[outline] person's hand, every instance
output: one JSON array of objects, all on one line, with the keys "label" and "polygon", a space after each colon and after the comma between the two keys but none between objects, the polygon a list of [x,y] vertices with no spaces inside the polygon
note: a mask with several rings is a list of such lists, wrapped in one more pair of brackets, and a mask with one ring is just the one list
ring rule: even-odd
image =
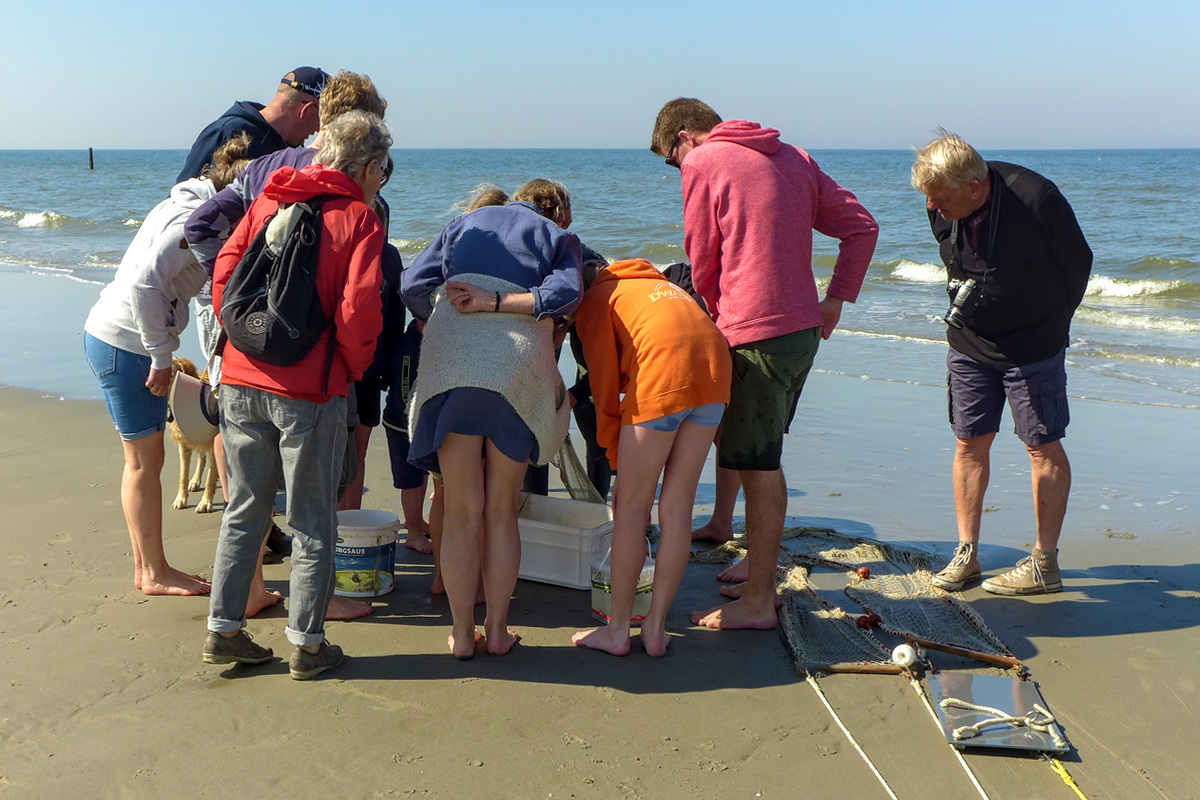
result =
[{"label": "person's hand", "polygon": [[839,323],[843,302],[842,298],[827,296],[819,303],[819,309],[822,321],[822,329],[821,331],[822,339],[828,340]]},{"label": "person's hand", "polygon": [[471,284],[452,280],[445,283],[448,299],[460,313],[490,312],[495,310],[496,302],[496,292],[486,290]]},{"label": "person's hand", "polygon": [[171,369],[154,369],[152,368],[146,381],[145,385],[154,396],[165,396],[168,392],[171,380]]}]

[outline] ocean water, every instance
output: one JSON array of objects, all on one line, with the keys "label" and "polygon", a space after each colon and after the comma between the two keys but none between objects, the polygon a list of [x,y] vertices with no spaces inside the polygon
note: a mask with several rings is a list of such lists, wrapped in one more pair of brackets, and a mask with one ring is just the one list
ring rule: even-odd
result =
[{"label": "ocean water", "polygon": [[[1071,396],[1113,402],[1200,409],[1200,175],[1200,150],[987,151],[984,157],[1022,163],[1055,181],[1073,206],[1095,254],[1093,278],[1073,326],[1068,373]],[[396,170],[384,193],[394,209],[390,236],[408,262],[436,235],[478,183],[491,182],[511,191],[530,177],[549,177],[563,182],[573,191],[574,232],[609,259],[643,257],[661,266],[684,260],[679,173],[644,150],[395,150]],[[84,151],[0,151],[0,271],[53,280],[38,296],[72,295],[82,307],[107,283],[146,213],[166,195],[185,154],[181,151],[99,151],[92,171]],[[922,196],[909,186],[910,152],[898,151],[813,151],[822,168],[859,197],[881,224],[880,240],[859,302],[844,311],[835,358],[818,358],[818,371],[873,380],[944,386],[944,275],[925,215]],[[88,398],[98,393],[84,366],[81,371],[56,371],[55,386],[30,386]],[[813,265],[821,283],[828,281],[836,256],[836,242],[818,236]],[[28,385],[39,382],[11,361],[0,360],[0,382]],[[58,323],[73,331],[82,326],[83,316]],[[64,355],[77,367],[77,352]]]}]

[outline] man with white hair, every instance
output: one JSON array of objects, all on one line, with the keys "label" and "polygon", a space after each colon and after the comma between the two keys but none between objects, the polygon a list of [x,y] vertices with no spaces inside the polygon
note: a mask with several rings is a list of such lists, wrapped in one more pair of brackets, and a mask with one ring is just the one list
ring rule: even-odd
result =
[{"label": "man with white hair", "polygon": [[989,454],[1007,397],[1017,433],[1029,453],[1037,530],[1036,547],[1011,570],[982,582],[986,591],[1007,596],[1059,592],[1063,586],[1056,554],[1071,485],[1070,465],[1061,443],[1069,420],[1066,389],[1065,355],[1071,319],[1086,290],[1093,257],[1070,205],[1052,182],[1029,169],[998,161],[989,162],[959,137],[941,130],[939,137],[916,151],[911,184],[925,195],[931,227],[948,271],[950,304],[945,316],[949,346],[947,359],[950,423],[957,439],[953,475],[959,543],[948,566],[932,578],[935,585],[953,592],[982,577],[977,551],[984,496],[990,475]]}]

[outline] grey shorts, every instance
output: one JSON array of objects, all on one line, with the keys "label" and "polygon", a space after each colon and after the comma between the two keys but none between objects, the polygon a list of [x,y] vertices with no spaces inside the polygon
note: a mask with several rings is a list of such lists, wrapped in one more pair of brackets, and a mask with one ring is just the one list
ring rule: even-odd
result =
[{"label": "grey shorts", "polygon": [[1047,444],[1063,438],[1069,421],[1068,400],[1066,390],[1065,349],[1050,358],[1027,365],[1004,369],[980,362],[950,348],[947,355],[949,420],[955,436],[962,440],[999,432],[1003,407],[1006,399],[1013,417],[1015,434],[1027,445]]}]

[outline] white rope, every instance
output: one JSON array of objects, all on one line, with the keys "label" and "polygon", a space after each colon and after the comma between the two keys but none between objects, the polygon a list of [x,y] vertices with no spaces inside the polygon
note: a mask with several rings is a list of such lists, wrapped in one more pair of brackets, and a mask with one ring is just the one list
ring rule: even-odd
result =
[{"label": "white rope", "polygon": [[899,800],[895,794],[863,750],[842,722],[832,707],[815,679],[811,674],[807,674],[806,680],[812,687],[843,733],[854,747],[888,794],[892,800]]},{"label": "white rope", "polygon": [[[938,729],[942,730],[941,722],[937,714],[918,680],[910,674],[909,679],[914,690],[921,699],[934,721]],[[991,800],[966,762],[961,752],[956,748],[951,748],[963,769],[980,795],[983,800]]]},{"label": "white rope", "polygon": [[984,728],[996,725],[1006,724],[1012,727],[1027,727],[1035,731],[1049,734],[1057,747],[1065,748],[1066,744],[1054,725],[1055,718],[1047,709],[1035,703],[1031,712],[1021,716],[1012,716],[999,709],[974,704],[954,698],[945,698],[939,703],[942,708],[955,707],[977,712],[991,714],[991,718],[985,719],[973,725],[963,726],[954,730],[952,734],[956,740],[968,739],[981,735]]}]

